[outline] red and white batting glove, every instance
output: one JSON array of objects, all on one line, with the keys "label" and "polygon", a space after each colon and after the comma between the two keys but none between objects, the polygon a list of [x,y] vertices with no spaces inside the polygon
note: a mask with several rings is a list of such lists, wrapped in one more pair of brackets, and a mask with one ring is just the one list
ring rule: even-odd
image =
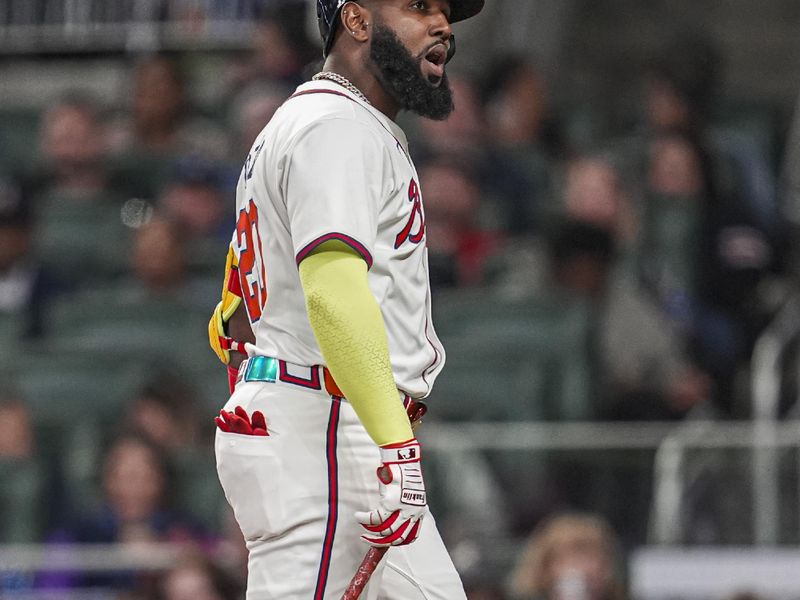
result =
[{"label": "red and white batting glove", "polygon": [[377,547],[399,546],[411,543],[418,537],[421,522],[427,511],[426,493],[421,468],[421,451],[419,443],[415,438],[407,442],[381,447],[381,456],[383,464],[377,471],[380,487],[380,503],[377,509],[367,512],[360,512],[355,515],[367,533],[361,536],[368,543]]},{"label": "red and white batting glove", "polygon": [[269,435],[264,414],[260,411],[253,411],[252,420],[241,406],[237,406],[234,412],[229,412],[221,409],[219,417],[215,417],[215,421],[219,429],[225,432],[256,436],[267,436]]}]

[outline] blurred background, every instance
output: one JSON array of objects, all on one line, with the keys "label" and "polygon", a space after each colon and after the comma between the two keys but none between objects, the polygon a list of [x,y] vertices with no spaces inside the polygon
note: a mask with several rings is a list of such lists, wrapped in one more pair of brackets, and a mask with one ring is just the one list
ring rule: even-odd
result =
[{"label": "blurred background", "polygon": [[[795,244],[800,223],[800,117],[794,118],[800,83],[800,4],[794,0],[489,0],[483,14],[456,27],[460,51],[450,70],[457,110],[442,124],[401,115],[417,163],[426,207],[436,326],[448,350],[448,363],[430,400],[431,412],[422,431],[432,508],[472,600],[779,599],[800,597],[800,265]],[[206,344],[206,319],[218,300],[238,173],[252,141],[279,105],[319,67],[321,54],[311,0],[0,0],[0,598],[241,599],[247,554],[215,476],[212,418],[227,399],[226,373]]]}]

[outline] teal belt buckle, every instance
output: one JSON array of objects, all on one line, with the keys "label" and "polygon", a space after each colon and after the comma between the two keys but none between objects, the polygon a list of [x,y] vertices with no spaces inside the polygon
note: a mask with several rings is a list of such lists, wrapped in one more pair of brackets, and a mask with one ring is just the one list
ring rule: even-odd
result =
[{"label": "teal belt buckle", "polygon": [[249,359],[243,379],[247,382],[255,381],[275,383],[278,375],[278,361],[276,358],[264,356],[256,356]]}]

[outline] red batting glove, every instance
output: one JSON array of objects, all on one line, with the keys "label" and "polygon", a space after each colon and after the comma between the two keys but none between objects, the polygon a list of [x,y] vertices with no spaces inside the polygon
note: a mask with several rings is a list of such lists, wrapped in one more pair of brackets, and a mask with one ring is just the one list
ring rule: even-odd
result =
[{"label": "red batting glove", "polygon": [[230,433],[235,433],[243,435],[262,436],[269,436],[264,415],[259,411],[255,411],[252,417],[252,421],[245,411],[241,406],[237,406],[233,413],[223,410],[220,411],[220,416],[215,417],[215,421],[220,430]]}]

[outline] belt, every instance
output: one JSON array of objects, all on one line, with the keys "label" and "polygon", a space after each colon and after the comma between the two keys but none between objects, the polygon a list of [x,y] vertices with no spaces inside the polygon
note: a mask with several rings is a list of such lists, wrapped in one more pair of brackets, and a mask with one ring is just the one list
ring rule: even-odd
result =
[{"label": "belt", "polygon": [[297,365],[277,358],[259,355],[248,358],[241,363],[236,380],[236,384],[243,382],[265,382],[274,383],[278,381],[308,389],[322,391],[324,385],[324,390],[332,396],[344,399],[343,394],[326,367],[319,365],[309,367]]}]

